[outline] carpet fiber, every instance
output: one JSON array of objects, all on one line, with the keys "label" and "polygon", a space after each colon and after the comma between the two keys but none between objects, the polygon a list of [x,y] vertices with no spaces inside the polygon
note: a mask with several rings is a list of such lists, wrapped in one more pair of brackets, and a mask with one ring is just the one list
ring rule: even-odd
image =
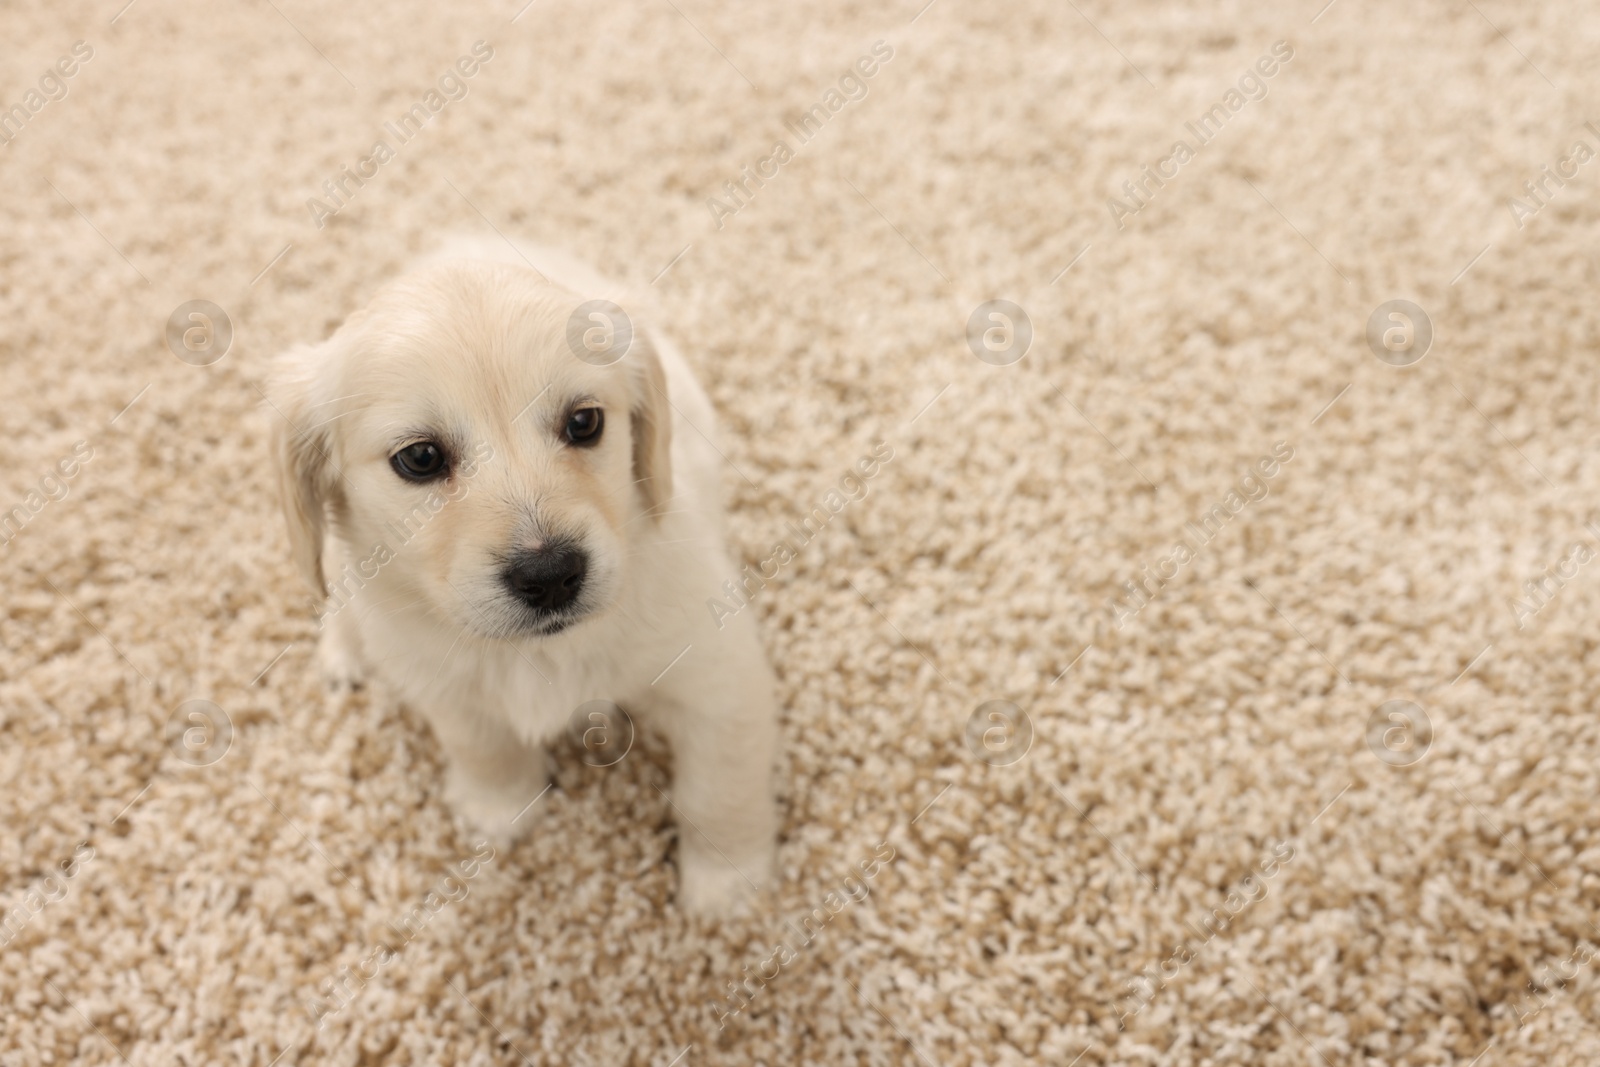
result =
[{"label": "carpet fiber", "polygon": [[[1596,100],[1600,19],[1583,3],[1108,3],[711,4],[703,0],[322,5],[303,0],[102,0],[94,5],[9,5],[3,14],[0,353],[6,433],[0,559],[0,1064],[1237,1064],[1590,1064],[1598,1061],[1600,650],[1600,397]],[[451,828],[432,736],[379,688],[331,699],[314,676],[314,610],[291,567],[268,452],[267,360],[285,345],[320,338],[441,235],[463,231],[563,247],[651,294],[718,404],[735,550],[756,566],[816,507],[829,522],[749,603],[781,678],[782,883],[753,918],[700,924],[677,911],[667,755],[649,741],[608,769],[565,751],[532,839],[490,855]],[[853,495],[834,491],[874,448],[893,454]]]}]

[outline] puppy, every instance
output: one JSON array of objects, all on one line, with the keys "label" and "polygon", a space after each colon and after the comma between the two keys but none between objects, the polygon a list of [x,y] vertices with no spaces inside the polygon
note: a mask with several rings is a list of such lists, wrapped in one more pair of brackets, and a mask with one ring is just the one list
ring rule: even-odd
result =
[{"label": "puppy", "polygon": [[725,549],[712,407],[679,353],[641,323],[589,304],[598,283],[551,254],[523,249],[515,256],[474,246],[472,260],[446,256],[389,285],[322,344],[298,346],[279,356],[269,393],[292,556],[324,605],[320,656],[332,686],[357,685],[371,672],[427,719],[447,757],[446,797],[466,824],[503,842],[526,830],[548,777],[542,744],[559,736],[590,701],[609,701],[658,726],[673,748],[681,905],[700,914],[721,912],[772,880],[776,819],[771,780],[776,738],[773,680],[748,612],[717,623],[703,605],[735,571]]}]

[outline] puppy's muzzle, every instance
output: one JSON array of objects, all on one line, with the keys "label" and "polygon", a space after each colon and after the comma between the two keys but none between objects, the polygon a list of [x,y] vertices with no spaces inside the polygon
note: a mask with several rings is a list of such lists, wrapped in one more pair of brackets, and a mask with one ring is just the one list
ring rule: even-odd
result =
[{"label": "puppy's muzzle", "polygon": [[519,552],[512,556],[502,572],[503,581],[513,596],[540,615],[557,613],[568,607],[579,597],[588,571],[588,555],[582,549],[568,542],[552,542],[538,549]]}]

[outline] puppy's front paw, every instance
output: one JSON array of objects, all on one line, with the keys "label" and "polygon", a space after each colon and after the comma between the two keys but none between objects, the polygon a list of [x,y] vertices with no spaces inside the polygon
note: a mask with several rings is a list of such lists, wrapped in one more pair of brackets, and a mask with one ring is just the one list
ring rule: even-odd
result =
[{"label": "puppy's front paw", "polygon": [[318,645],[318,659],[321,676],[329,693],[340,697],[360,687],[365,683],[365,670],[349,640],[330,629],[323,633]]},{"label": "puppy's front paw", "polygon": [[770,849],[756,854],[727,858],[713,848],[691,846],[682,848],[679,859],[680,875],[678,902],[685,911],[710,918],[747,914],[752,910],[756,896],[773,883],[774,860]]},{"label": "puppy's front paw", "polygon": [[497,847],[508,847],[534,824],[540,804],[536,802],[548,786],[543,773],[534,773],[511,785],[487,784],[453,766],[446,773],[445,798],[468,837],[485,836]]}]

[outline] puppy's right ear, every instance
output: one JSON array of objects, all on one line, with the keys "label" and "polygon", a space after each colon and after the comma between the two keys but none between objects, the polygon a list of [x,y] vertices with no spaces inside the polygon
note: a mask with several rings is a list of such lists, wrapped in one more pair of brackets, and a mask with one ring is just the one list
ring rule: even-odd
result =
[{"label": "puppy's right ear", "polygon": [[327,524],[327,511],[337,491],[337,473],[330,456],[331,441],[326,423],[313,419],[312,387],[317,363],[326,358],[321,346],[299,345],[279,355],[267,396],[273,423],[273,442],[283,511],[287,522],[292,557],[302,576],[319,598],[327,594],[321,559]]}]

